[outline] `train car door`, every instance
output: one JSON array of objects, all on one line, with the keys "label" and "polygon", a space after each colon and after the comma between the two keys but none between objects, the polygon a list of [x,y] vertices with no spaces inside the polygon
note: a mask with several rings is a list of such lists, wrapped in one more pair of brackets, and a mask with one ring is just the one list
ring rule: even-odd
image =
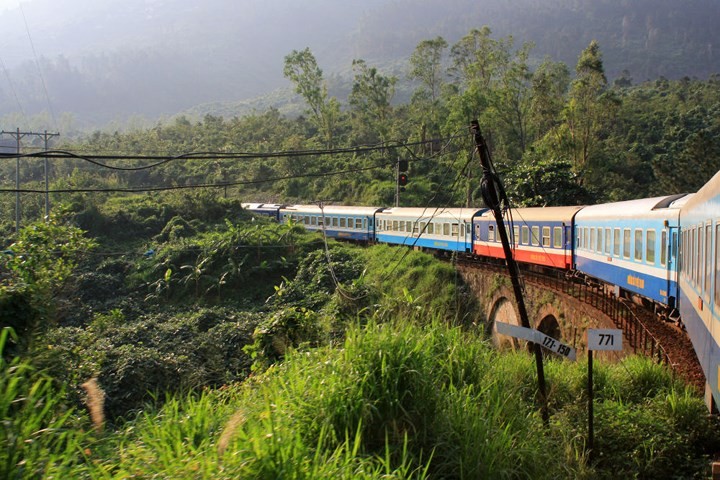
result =
[{"label": "train car door", "polygon": [[465,222],[465,251],[468,252],[472,251],[472,223],[470,222]]},{"label": "train car door", "polygon": [[663,230],[661,234],[664,238],[666,234],[669,237],[663,239],[663,244],[661,248],[665,249],[667,257],[666,268],[668,300],[668,305],[672,308],[676,308],[679,291],[677,260],[678,254],[678,226],[668,226],[667,230]]},{"label": "train car door", "polygon": [[563,234],[564,236],[563,240],[564,260],[564,267],[567,269],[572,269],[573,265],[573,257],[572,259],[573,249],[572,247],[573,243],[573,232],[572,225],[567,225],[563,223]]}]

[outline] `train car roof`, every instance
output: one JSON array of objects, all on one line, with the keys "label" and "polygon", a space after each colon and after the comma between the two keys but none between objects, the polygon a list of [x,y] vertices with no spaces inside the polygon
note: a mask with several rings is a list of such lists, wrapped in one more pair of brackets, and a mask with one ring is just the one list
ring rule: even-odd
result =
[{"label": "train car roof", "polygon": [[684,204],[681,208],[683,214],[692,210],[697,210],[699,205],[704,205],[703,209],[707,210],[707,218],[715,217],[719,216],[717,207],[720,202],[720,170],[695,194]]},{"label": "train car roof", "polygon": [[326,205],[321,208],[317,205],[289,205],[281,208],[281,211],[285,213],[297,213],[320,214],[326,214],[330,215],[334,214],[355,215],[371,215],[383,209],[383,207],[351,206]]},{"label": "train car roof", "polygon": [[588,219],[613,219],[634,218],[639,217],[643,218],[652,217],[661,218],[666,216],[673,211],[678,211],[683,199],[687,194],[672,195],[594,205],[584,207],[576,216],[576,220],[580,221]]},{"label": "train car roof", "polygon": [[396,207],[392,208],[388,208],[380,212],[378,216],[401,217],[408,217],[426,220],[435,219],[443,219],[450,218],[456,220],[471,221],[473,217],[486,210],[475,207],[467,208],[453,208],[431,207],[424,208],[412,207]]},{"label": "train car roof", "polygon": [[[542,222],[553,221],[570,223],[577,212],[583,208],[582,206],[563,206],[559,207],[534,207],[514,208],[510,210],[514,224],[520,224],[528,222]],[[489,220],[494,221],[494,214],[490,209],[482,213],[483,220]],[[506,214],[504,219],[509,220]]]}]

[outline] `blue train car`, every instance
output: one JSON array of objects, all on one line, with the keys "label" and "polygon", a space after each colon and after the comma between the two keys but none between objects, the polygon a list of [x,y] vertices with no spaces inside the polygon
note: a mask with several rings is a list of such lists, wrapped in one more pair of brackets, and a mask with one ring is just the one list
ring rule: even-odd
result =
[{"label": "blue train car", "polygon": [[[572,265],[572,228],[574,216],[583,207],[565,207],[521,208],[510,210],[512,221],[512,235],[508,235],[514,242],[514,257],[515,261],[569,270]],[[477,255],[504,259],[505,255],[497,229],[497,225],[492,211],[489,210],[474,218],[474,243],[473,252]],[[509,218],[506,225],[510,225]]]},{"label": "blue train car", "polygon": [[720,174],[719,172],[680,209],[680,220],[682,228],[681,239],[681,260],[679,281],[681,316],[705,374],[706,382],[706,399],[709,406],[712,404],[711,397],[719,408],[720,406],[720,314]]},{"label": "blue train car", "polygon": [[575,215],[575,229],[574,262],[576,270],[621,288],[621,293],[629,292],[633,295],[674,308],[677,302],[677,260],[680,206],[687,200],[687,195],[675,195],[589,206],[584,208]]},{"label": "blue train car", "polygon": [[289,205],[280,209],[280,221],[284,223],[291,219],[295,222],[304,225],[307,230],[324,231],[327,236],[340,239],[368,242],[375,240],[375,214],[383,209],[379,207],[345,206],[327,206],[321,207],[317,205]]},{"label": "blue train car", "polygon": [[277,221],[281,220],[280,219],[280,209],[285,206],[281,204],[273,204],[251,203],[242,203],[241,205],[243,209],[247,210],[254,213],[267,216],[272,218]]},{"label": "blue train car", "polygon": [[383,243],[406,245],[432,249],[465,252],[472,252],[472,222],[474,216],[484,211],[483,209],[471,208],[412,208],[396,207],[383,210],[376,215],[376,241]]}]

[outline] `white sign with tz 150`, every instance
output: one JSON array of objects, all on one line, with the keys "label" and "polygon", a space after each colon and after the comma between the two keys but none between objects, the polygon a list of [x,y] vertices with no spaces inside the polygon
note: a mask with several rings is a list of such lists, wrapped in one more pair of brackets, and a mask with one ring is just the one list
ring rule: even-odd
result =
[{"label": "white sign with tz 150", "polygon": [[576,360],[576,353],[575,349],[537,330],[527,328],[519,326],[496,321],[495,325],[498,333],[530,341],[536,343],[549,350],[570,360]]}]

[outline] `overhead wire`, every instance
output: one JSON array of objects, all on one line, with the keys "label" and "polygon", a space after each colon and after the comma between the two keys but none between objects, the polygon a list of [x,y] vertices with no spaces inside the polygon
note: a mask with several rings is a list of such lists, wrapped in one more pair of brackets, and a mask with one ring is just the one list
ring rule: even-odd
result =
[{"label": "overhead wire", "polygon": [[35,63],[38,70],[39,77],[40,77],[44,92],[46,101],[56,130],[58,130],[58,122],[54,111],[45,80],[39,61],[35,46],[31,34],[24,10],[21,1],[18,5],[21,12],[24,22],[27,34],[34,57]]},{"label": "overhead wire", "polygon": [[[404,250],[399,260],[394,265],[387,276],[392,276],[399,266],[409,254],[410,250],[415,247],[423,234],[427,228],[427,224],[437,215],[438,211],[447,209],[451,201],[450,199],[443,207],[432,207],[428,206],[424,207],[423,214],[424,215],[426,211],[435,208],[422,232],[419,231],[417,236],[411,245],[409,245],[410,248]],[[448,189],[451,193],[462,177],[459,173]],[[466,163],[461,170],[461,172],[465,170],[474,156],[474,151],[469,157]],[[432,203],[442,189],[438,188],[428,203]],[[450,138],[466,137],[468,135],[460,135],[456,134]],[[411,236],[412,232],[409,233],[411,234],[404,237],[403,244]],[[453,166],[457,160],[456,160],[447,168],[451,172]],[[445,144],[445,149],[449,146],[450,142]],[[442,148],[438,155],[442,152]],[[414,156],[414,152],[410,153]]]},{"label": "overhead wire", "polygon": [[265,178],[260,180],[247,180],[243,181],[197,184],[179,185],[155,187],[123,188],[78,188],[56,189],[47,190],[43,189],[16,189],[0,188],[0,193],[69,193],[133,193],[154,192],[189,189],[214,188],[222,188],[230,186],[236,186],[269,183],[284,180],[303,178],[317,178],[348,174],[374,170],[387,167],[383,164],[363,167],[340,170],[328,172],[310,173],[299,175],[291,175]]},{"label": "overhead wire", "polygon": [[2,69],[7,80],[16,102],[19,110],[23,118],[23,119],[27,120],[27,118],[14,85],[2,57],[0,57],[0,65]]},{"label": "overhead wire", "polygon": [[[438,141],[438,139],[404,143],[399,141],[386,142],[371,145],[328,149],[295,150],[270,152],[191,152],[169,157],[152,155],[83,155],[63,150],[55,150],[21,154],[15,153],[0,153],[0,158],[68,158],[82,160],[102,168],[118,171],[138,171],[152,169],[174,161],[183,160],[219,160],[292,158],[303,156],[314,156],[369,153],[375,151],[385,151],[391,148],[410,147]],[[384,168],[390,163],[387,159],[383,162],[367,167],[361,167],[325,172],[271,177],[259,180],[163,186],[97,188],[59,188],[50,190],[26,188],[22,189],[0,188],[0,192],[13,193],[134,193],[203,188],[225,188],[231,186],[252,185],[299,178],[315,178],[346,174]],[[151,164],[134,167],[114,166],[97,160],[159,160]],[[455,137],[447,138],[449,144]]]}]

